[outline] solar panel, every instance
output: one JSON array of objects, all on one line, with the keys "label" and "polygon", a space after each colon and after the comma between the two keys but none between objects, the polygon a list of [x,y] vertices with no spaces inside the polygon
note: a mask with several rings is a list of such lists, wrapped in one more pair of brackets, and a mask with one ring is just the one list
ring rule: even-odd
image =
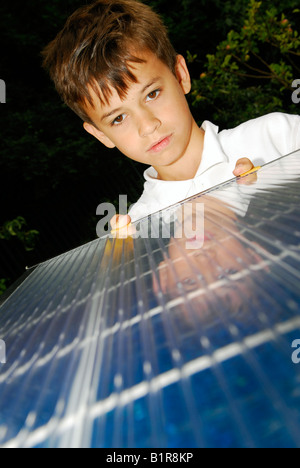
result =
[{"label": "solar panel", "polygon": [[300,233],[299,201],[300,155],[299,151],[262,167],[256,174],[230,181],[135,223],[136,232],[124,239],[114,239],[108,235],[39,265],[22,281],[0,307],[0,337],[5,358],[0,362],[0,447],[102,447],[106,448],[253,447],[300,447],[300,289],[299,285]]}]

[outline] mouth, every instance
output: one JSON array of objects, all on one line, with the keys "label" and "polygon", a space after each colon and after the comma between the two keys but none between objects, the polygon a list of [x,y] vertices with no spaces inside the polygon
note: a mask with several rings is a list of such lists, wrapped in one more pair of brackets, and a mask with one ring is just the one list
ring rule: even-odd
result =
[{"label": "mouth", "polygon": [[196,242],[202,245],[207,241],[212,239],[211,238],[206,236],[207,235],[202,236],[196,235],[195,236],[186,240],[187,243],[196,243]]},{"label": "mouth", "polygon": [[207,231],[205,231],[204,235],[200,235],[196,234],[194,237],[190,238],[187,239],[187,242],[201,241],[202,242],[208,241],[213,239],[214,238],[213,234]]},{"label": "mouth", "polygon": [[202,247],[204,247],[205,242],[211,240],[212,238],[213,237],[209,236],[205,233],[203,237],[203,235],[195,235],[194,237],[186,239],[185,245],[188,250],[195,250],[199,251]]},{"label": "mouth", "polygon": [[164,137],[157,141],[148,148],[147,152],[152,152],[157,153],[161,151],[166,148],[169,144],[172,136],[172,134],[168,135],[169,136]]}]

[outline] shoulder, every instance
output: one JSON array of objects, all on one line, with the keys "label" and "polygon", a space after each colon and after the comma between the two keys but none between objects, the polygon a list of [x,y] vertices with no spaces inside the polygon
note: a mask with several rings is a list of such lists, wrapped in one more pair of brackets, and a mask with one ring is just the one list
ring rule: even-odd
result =
[{"label": "shoulder", "polygon": [[220,132],[220,140],[225,151],[234,157],[240,155],[241,151],[246,155],[262,158],[264,163],[294,151],[300,147],[300,117],[297,115],[293,115],[277,112],[275,112],[247,121],[232,129],[224,130]]},{"label": "shoulder", "polygon": [[278,130],[282,133],[287,130],[291,130],[296,127],[300,125],[300,119],[299,115],[295,115],[278,112],[274,112],[245,122],[232,129],[224,130],[220,133],[229,134],[234,134],[243,133],[251,131],[257,131],[260,133],[264,132],[268,127],[274,132]]}]

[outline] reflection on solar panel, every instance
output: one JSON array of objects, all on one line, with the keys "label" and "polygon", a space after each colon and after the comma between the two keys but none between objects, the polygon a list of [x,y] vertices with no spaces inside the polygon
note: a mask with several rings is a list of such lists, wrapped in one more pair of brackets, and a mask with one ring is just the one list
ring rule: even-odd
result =
[{"label": "reflection on solar panel", "polygon": [[[113,239],[107,236],[39,265],[0,307],[0,338],[6,346],[6,364],[0,364],[0,447],[237,447],[300,447],[300,365],[297,345],[300,338],[300,220],[300,151],[263,167],[256,175],[232,181],[142,221],[135,226],[138,234],[126,239]],[[204,223],[193,229],[204,212]]]}]

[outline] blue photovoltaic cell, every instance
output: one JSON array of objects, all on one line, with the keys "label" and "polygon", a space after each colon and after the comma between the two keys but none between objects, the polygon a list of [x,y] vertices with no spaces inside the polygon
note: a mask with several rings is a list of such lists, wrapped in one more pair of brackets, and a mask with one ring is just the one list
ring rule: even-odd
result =
[{"label": "blue photovoltaic cell", "polygon": [[108,235],[37,266],[18,285],[0,307],[0,338],[7,362],[0,364],[0,447],[103,447],[107,448],[252,447],[300,447],[300,340],[300,309],[299,265],[300,253],[300,151],[263,166],[256,174],[233,180],[135,223],[136,232],[126,239],[114,239]]}]

